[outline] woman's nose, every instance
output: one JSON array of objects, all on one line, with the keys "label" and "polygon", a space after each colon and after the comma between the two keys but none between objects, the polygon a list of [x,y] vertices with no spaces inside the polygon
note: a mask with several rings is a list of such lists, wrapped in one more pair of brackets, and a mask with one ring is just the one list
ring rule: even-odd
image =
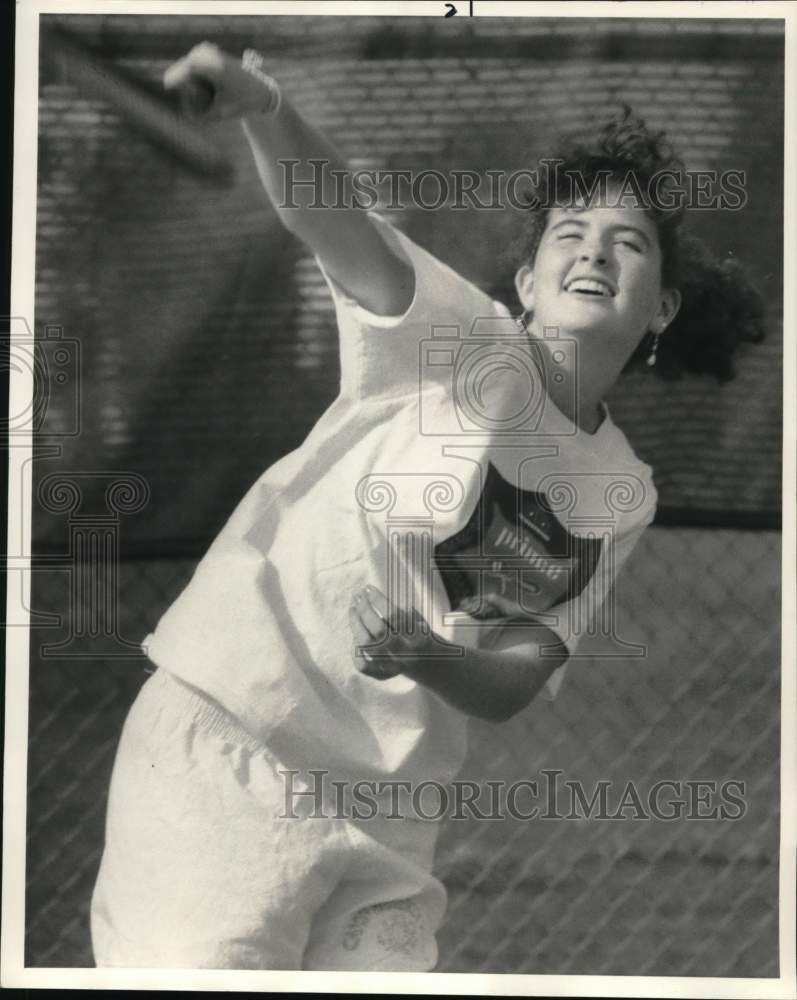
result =
[{"label": "woman's nose", "polygon": [[584,262],[592,262],[600,266],[605,266],[608,262],[608,257],[606,251],[601,247],[582,247],[581,258]]}]

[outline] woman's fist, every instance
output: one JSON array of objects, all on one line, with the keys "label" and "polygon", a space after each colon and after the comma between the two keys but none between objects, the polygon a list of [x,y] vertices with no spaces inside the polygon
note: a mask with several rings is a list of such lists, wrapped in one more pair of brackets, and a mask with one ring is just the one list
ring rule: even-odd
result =
[{"label": "woman's fist", "polygon": [[379,680],[386,680],[401,673],[407,662],[420,656],[429,655],[433,652],[429,641],[430,631],[423,617],[413,609],[408,612],[402,611],[389,601],[385,595],[375,587],[368,586],[354,594],[349,613],[350,626],[356,645],[359,649],[355,659],[356,666],[362,673]]},{"label": "woman's fist", "polygon": [[480,597],[472,596],[463,598],[459,603],[456,610],[466,613],[477,619],[483,619],[487,621],[523,617],[528,615],[515,600],[511,600],[496,592],[490,591]]},{"label": "woman's fist", "polygon": [[195,47],[186,55],[167,68],[163,80],[165,89],[177,92],[185,111],[190,114],[216,120],[246,116],[252,114],[273,114],[278,110],[281,98],[278,84],[263,71],[263,57],[253,50],[246,50],[240,61],[226,53],[213,43],[203,42]]}]

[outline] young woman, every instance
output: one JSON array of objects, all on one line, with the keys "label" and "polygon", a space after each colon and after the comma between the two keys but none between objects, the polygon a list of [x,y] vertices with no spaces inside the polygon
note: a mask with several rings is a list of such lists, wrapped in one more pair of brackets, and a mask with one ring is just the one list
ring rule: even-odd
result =
[{"label": "young woman", "polygon": [[[735,344],[760,333],[760,308],[745,282],[691,250],[683,257],[679,215],[628,198],[623,182],[630,171],[641,189],[673,161],[660,140],[630,116],[605,128],[594,146],[568,149],[564,159],[585,184],[574,198],[563,180],[541,190],[515,279],[523,316],[517,325],[508,311],[373,212],[312,208],[317,191],[296,188],[287,208],[280,161],[327,160],[328,202],[337,201],[335,173],[348,169],[327,140],[298,114],[251,53],[241,62],[204,43],[167,71],[166,86],[209,95],[209,115],[240,117],[263,183],[284,224],[314,252],[333,295],[340,334],[341,392],[300,448],[269,469],[249,491],[145,646],[158,669],[144,686],[125,724],[111,784],[105,849],[92,904],[92,936],[98,965],[213,968],[431,970],[438,960],[434,934],[445,912],[445,890],[432,873],[436,826],[419,807],[419,786],[450,783],[464,760],[468,716],[500,722],[522,710],[543,688],[553,697],[566,665],[606,599],[615,574],[656,512],[652,471],[636,457],[602,401],[625,369],[637,365],[728,374]],[[607,181],[598,201],[583,194],[602,176]]]}]

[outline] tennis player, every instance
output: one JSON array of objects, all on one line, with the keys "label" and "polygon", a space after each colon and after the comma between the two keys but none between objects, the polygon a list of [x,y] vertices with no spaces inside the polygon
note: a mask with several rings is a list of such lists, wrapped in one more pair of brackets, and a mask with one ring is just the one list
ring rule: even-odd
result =
[{"label": "tennis player", "polygon": [[[719,265],[679,237],[681,213],[627,199],[623,182],[631,171],[643,192],[657,172],[679,166],[662,140],[629,114],[604,128],[592,144],[566,147],[562,160],[587,184],[575,198],[557,183],[540,186],[516,274],[521,320],[372,211],[312,207],[320,191],[298,187],[285,199],[283,161],[327,160],[323,198],[333,204],[347,167],[325,136],[302,118],[252,52],[239,61],[206,42],[168,69],[165,85],[206,103],[207,116],[240,118],[266,192],[285,226],[312,250],[331,290],[340,330],[341,391],[299,449],[281,459],[253,485],[144,646],[157,669],[144,685],[125,723],[111,782],[104,853],[92,903],[93,952],[99,966],[276,969],[429,971],[438,961],[435,933],[444,915],[447,894],[432,870],[438,823],[420,814],[412,791],[423,782],[449,783],[464,762],[468,717],[500,722],[522,712],[538,694],[552,697],[619,569],[654,516],[657,498],[650,468],[637,458],[603,402],[623,371],[639,366],[661,375],[694,370],[727,379],[735,346],[760,334],[760,304],[741,273]],[[487,379],[471,384],[462,360],[487,357]],[[594,202],[583,192],[608,172],[604,199]],[[479,413],[462,410],[462,386],[480,405]],[[529,383],[545,389],[527,405]],[[599,537],[582,526],[607,521]]]}]

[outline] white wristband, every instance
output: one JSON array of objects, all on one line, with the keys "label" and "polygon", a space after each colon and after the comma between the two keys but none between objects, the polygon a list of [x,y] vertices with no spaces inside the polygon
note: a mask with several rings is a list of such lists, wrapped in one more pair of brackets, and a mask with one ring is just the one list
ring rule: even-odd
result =
[{"label": "white wristband", "polygon": [[264,104],[256,110],[261,114],[272,115],[277,113],[281,105],[282,96],[280,86],[274,78],[263,71],[265,60],[261,53],[253,49],[246,49],[243,53],[241,63],[243,69],[264,85]]}]

